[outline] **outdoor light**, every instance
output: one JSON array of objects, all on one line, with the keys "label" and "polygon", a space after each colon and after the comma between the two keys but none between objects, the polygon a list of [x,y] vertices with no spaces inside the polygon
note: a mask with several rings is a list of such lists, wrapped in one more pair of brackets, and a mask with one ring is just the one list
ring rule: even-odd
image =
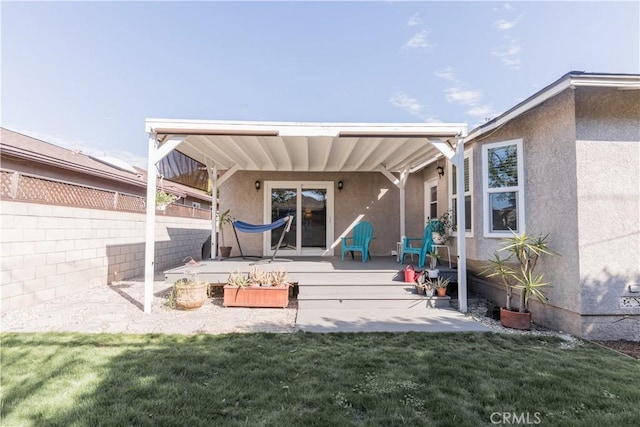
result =
[{"label": "outdoor light", "polygon": [[444,168],[441,166],[437,166],[437,168],[436,169],[438,174],[440,178],[444,175]]},{"label": "outdoor light", "polygon": [[261,184],[259,180],[257,180],[256,179],[255,184],[256,191],[259,191],[261,187]]},{"label": "outdoor light", "polygon": [[343,188],[344,184],[342,180],[340,180],[339,182],[338,180],[337,187],[340,192]]}]

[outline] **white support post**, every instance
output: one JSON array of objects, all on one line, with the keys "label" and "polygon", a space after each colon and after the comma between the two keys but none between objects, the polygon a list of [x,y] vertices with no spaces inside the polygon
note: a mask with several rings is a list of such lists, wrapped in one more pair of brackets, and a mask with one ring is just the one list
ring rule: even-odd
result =
[{"label": "white support post", "polygon": [[466,256],[466,239],[465,208],[464,151],[464,141],[462,137],[458,137],[456,153],[453,159],[456,166],[457,192],[457,225],[458,277],[458,291],[459,311],[465,313],[468,311],[467,304],[467,279]]},{"label": "white support post", "polygon": [[155,269],[154,268],[155,238],[155,210],[156,206],[155,202],[156,184],[156,165],[155,161],[157,148],[156,133],[149,133],[148,144],[147,188],[146,205],[146,233],[145,256],[145,284],[144,307],[144,313],[150,314],[151,312],[153,298]]},{"label": "white support post", "polygon": [[406,205],[405,207],[406,195],[405,188],[409,173],[409,170],[404,170],[400,175],[400,181],[398,185],[400,192],[400,241],[401,243],[406,236]]},{"label": "white support post", "polygon": [[218,174],[217,163],[212,166],[207,168],[209,172],[212,185],[212,208],[211,239],[211,248],[210,259],[216,259],[218,250],[217,243],[217,238],[216,240],[218,229],[217,231],[218,223],[217,219],[218,207],[218,200],[217,196],[218,188]]}]

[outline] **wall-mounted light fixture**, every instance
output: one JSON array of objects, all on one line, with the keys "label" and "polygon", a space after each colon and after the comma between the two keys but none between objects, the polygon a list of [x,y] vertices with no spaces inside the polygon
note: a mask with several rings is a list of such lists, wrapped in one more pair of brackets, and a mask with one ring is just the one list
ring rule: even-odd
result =
[{"label": "wall-mounted light fixture", "polygon": [[444,176],[444,168],[441,166],[437,166],[436,170],[440,179],[442,177]]},{"label": "wall-mounted light fixture", "polygon": [[261,184],[259,180],[256,180],[255,183],[255,187],[256,191],[259,191],[261,187]]},{"label": "wall-mounted light fixture", "polygon": [[340,192],[341,191],[342,191],[344,184],[342,180],[340,180],[339,182],[338,180],[337,187]]}]

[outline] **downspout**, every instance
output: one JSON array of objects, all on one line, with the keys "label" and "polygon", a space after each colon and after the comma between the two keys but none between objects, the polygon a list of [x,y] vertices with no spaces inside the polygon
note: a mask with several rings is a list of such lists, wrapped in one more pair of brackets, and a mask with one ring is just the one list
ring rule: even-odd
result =
[{"label": "downspout", "polygon": [[468,310],[467,305],[467,279],[466,256],[466,244],[465,201],[464,160],[464,141],[462,137],[458,137],[455,159],[457,184],[457,194],[458,198],[457,205],[457,213],[458,235],[457,241],[458,261],[458,291],[459,311],[465,314]]},{"label": "downspout", "polygon": [[144,313],[150,314],[152,309],[154,278],[155,274],[154,263],[155,241],[155,215],[156,171],[155,161],[157,149],[156,133],[150,132],[148,140],[148,155],[147,178],[146,215],[146,233],[145,256],[145,280]]}]

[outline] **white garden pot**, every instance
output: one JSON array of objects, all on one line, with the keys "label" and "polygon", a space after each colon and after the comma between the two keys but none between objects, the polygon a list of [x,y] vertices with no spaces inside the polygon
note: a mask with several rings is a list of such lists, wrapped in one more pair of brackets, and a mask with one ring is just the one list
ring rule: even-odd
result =
[{"label": "white garden pot", "polygon": [[437,269],[427,269],[428,277],[431,278],[437,278],[439,274],[439,270]]},{"label": "white garden pot", "polygon": [[432,234],[432,238],[435,244],[440,245],[444,244],[446,241],[446,235],[442,235],[441,233],[433,232]]}]

